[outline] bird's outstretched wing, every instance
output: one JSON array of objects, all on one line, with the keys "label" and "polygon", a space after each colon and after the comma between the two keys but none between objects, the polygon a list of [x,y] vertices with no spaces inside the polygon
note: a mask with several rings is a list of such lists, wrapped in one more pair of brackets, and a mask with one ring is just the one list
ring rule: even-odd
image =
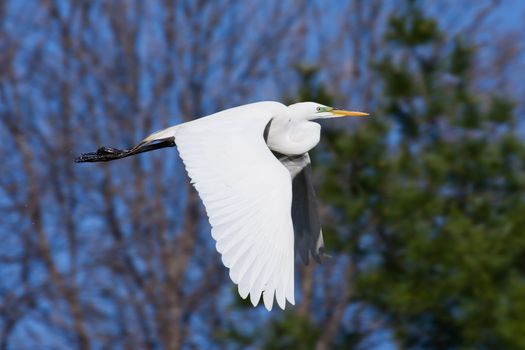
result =
[{"label": "bird's outstretched wing", "polygon": [[290,173],[275,157],[264,142],[263,134],[266,126],[272,118],[271,114],[256,110],[232,109],[179,126],[175,134],[175,141],[187,171],[206,208],[218,252],[222,255],[222,261],[229,270],[232,281],[238,285],[239,294],[245,299],[250,293],[250,299],[253,305],[257,305],[262,293],[265,306],[269,311],[272,307],[274,296],[281,308],[285,309],[286,299],[294,305],[294,239],[291,215],[292,187]]},{"label": "bird's outstretched wing", "polygon": [[293,198],[292,203],[292,214],[295,237],[295,249],[305,264],[308,265],[310,256],[318,262],[321,262],[320,258],[323,253],[324,247],[324,243],[319,219],[317,199],[313,184],[311,164],[309,154],[305,153],[301,155],[289,156],[274,152],[275,155],[278,159],[290,172],[292,179]]}]

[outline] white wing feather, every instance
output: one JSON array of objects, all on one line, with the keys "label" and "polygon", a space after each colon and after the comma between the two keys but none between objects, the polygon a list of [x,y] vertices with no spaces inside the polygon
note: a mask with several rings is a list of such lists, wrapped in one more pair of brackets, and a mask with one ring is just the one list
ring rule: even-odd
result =
[{"label": "white wing feather", "polygon": [[212,229],[212,236],[216,241],[216,249],[222,256],[222,261],[229,270],[232,281],[238,285],[239,294],[245,299],[250,293],[250,300],[255,307],[258,303],[262,293],[266,309],[271,310],[275,296],[280,307],[284,309],[287,300],[294,305],[294,238],[291,214],[292,190],[290,173],[275,157],[268,148],[263,137],[264,130],[271,118],[272,114],[254,109],[231,109],[181,125],[175,132],[175,138],[178,149],[187,171],[205,206]]}]

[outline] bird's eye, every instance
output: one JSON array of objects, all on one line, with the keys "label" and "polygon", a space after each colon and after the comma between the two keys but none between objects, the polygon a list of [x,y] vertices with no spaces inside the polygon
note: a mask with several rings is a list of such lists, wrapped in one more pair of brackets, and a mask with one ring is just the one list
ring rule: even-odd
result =
[{"label": "bird's eye", "polygon": [[318,107],[316,108],[317,112],[321,112],[322,111],[322,107]]}]

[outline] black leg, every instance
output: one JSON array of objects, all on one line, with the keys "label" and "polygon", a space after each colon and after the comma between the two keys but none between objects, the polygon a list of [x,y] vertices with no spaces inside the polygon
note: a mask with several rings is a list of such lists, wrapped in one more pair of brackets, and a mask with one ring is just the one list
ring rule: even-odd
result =
[{"label": "black leg", "polygon": [[176,145],[174,137],[158,140],[152,143],[140,144],[130,149],[122,150],[116,148],[108,147],[103,147],[99,148],[96,152],[84,153],[75,159],[75,162],[79,163],[86,162],[98,162],[109,161],[123,158],[137,154],[147,152],[158,149],[169,147],[173,147]]}]

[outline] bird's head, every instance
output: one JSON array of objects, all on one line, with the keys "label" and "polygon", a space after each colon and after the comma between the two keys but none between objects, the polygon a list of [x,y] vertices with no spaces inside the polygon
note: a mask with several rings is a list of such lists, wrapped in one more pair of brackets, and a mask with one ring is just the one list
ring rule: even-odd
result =
[{"label": "bird's head", "polygon": [[288,106],[290,111],[296,119],[300,119],[307,120],[322,119],[338,117],[348,117],[352,116],[357,117],[368,116],[368,113],[354,111],[350,111],[339,109],[332,107],[313,102],[301,102]]}]

